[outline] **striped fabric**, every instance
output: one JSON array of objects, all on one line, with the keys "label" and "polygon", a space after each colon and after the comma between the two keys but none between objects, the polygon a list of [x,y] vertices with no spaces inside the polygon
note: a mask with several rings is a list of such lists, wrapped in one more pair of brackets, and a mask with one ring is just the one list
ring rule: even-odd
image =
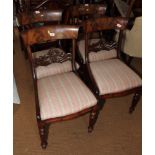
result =
[{"label": "striped fabric", "polygon": [[[102,50],[98,52],[93,52],[89,53],[89,58],[90,62],[98,61],[102,60],[109,59],[117,57],[117,53],[115,49],[111,49],[113,50],[105,51],[107,50]],[[78,45],[79,51],[83,59],[83,60],[85,64],[85,40],[82,40],[78,42]],[[99,39],[91,39],[90,42],[90,44],[95,43],[99,41]]]},{"label": "striped fabric", "polygon": [[[72,71],[72,68],[71,61],[67,60],[69,61],[66,61],[62,63],[53,63],[49,65],[45,66],[40,66],[36,67],[36,71],[37,79],[43,78],[49,76],[63,73]],[[33,57],[36,58],[40,57],[38,56],[42,56],[46,54],[47,54],[48,50],[44,50],[42,51],[41,51],[33,53]],[[79,69],[79,66],[77,62],[76,64],[76,68]]]},{"label": "striped fabric", "polygon": [[63,73],[72,71],[71,61],[65,61],[67,62],[59,63],[54,63],[47,66],[38,66],[36,69],[37,80],[38,79],[39,79],[49,76]]},{"label": "striped fabric", "polygon": [[118,59],[109,59],[111,60],[107,60],[95,62],[90,63],[90,67],[100,92],[100,95],[104,95],[106,94],[119,92],[124,91],[129,89],[134,88],[138,86],[141,86],[142,82],[140,77],[134,72],[126,65]]},{"label": "striped fabric", "polygon": [[41,115],[41,119],[44,120],[51,118],[54,118],[64,116],[78,112],[85,109],[93,106],[96,105],[97,101],[93,94],[91,92],[85,85],[73,72],[68,72],[70,73],[65,73],[48,77],[44,78],[38,80],[38,92],[40,109]]}]

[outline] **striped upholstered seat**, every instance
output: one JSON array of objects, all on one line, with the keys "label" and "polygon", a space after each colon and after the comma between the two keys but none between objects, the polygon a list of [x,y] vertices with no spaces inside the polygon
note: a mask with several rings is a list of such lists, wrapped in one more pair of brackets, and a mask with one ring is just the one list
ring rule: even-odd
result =
[{"label": "striped upholstered seat", "polygon": [[[117,57],[117,53],[115,49],[111,49],[113,50],[105,51],[107,50],[102,50],[97,52],[93,52],[89,53],[89,61],[92,62],[102,60],[109,59]],[[85,40],[82,40],[78,42],[78,45],[79,51],[82,57],[84,64],[85,62]],[[99,39],[90,39],[90,45],[99,41]]]},{"label": "striped upholstered seat", "polygon": [[59,63],[54,63],[47,66],[38,66],[36,69],[36,74],[38,79],[54,75],[63,73],[70,72],[72,69],[71,65],[71,61],[65,61],[67,62]]},{"label": "striped upholstered seat", "polygon": [[111,59],[107,60],[95,62],[90,63],[90,67],[95,80],[100,92],[100,95],[105,95],[107,94],[120,92],[131,89],[136,87],[141,86],[142,82],[140,77],[126,65],[118,59]]},{"label": "striped upholstered seat", "polygon": [[97,104],[97,100],[91,92],[79,78],[72,72],[67,72],[69,73],[64,73],[57,75],[51,76],[44,78],[38,80],[38,89],[39,103],[40,107],[41,119],[44,120],[46,119],[60,117],[75,113],[83,110],[93,106]]}]

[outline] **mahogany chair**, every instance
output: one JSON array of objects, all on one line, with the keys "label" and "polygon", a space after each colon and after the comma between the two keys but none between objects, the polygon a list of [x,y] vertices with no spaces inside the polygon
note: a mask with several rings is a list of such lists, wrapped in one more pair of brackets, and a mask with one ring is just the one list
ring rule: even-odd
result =
[{"label": "mahogany chair", "polygon": [[[99,106],[97,103],[97,99],[84,83],[80,79],[77,72],[77,65],[75,64],[76,42],[78,35],[78,26],[62,25],[54,25],[52,26],[48,26],[33,28],[27,31],[22,33],[22,35],[25,45],[27,48],[31,65],[35,93],[36,111],[36,115],[41,142],[41,146],[45,149],[47,145],[47,140],[48,128],[51,123],[68,120],[78,117],[89,112],[90,112],[88,131],[91,132],[97,119],[99,112]],[[68,39],[72,41],[72,49],[71,53],[65,53],[63,49],[59,49],[53,47],[43,52],[39,51],[35,53],[32,52],[31,48],[33,44],[49,41],[61,40],[64,39]]]},{"label": "mahogany chair", "polygon": [[131,106],[130,105],[129,112],[131,113],[133,112],[141,96],[141,92],[142,84],[141,78],[130,68],[121,60],[121,57],[120,52],[122,40],[122,36],[120,35],[117,43],[113,42],[108,44],[105,40],[101,40],[95,43],[91,43],[89,39],[89,35],[93,32],[106,30],[115,29],[119,30],[121,33],[121,31],[126,29],[128,25],[128,21],[127,18],[119,17],[103,17],[101,18],[97,18],[92,20],[88,20],[84,22],[85,40],[85,48],[84,46],[85,52],[85,64],[87,72],[87,77],[89,77],[90,86],[92,89],[95,95],[98,96],[98,100],[100,100],[105,101],[107,98],[116,97],[127,95],[133,93],[135,93],[134,94]]}]

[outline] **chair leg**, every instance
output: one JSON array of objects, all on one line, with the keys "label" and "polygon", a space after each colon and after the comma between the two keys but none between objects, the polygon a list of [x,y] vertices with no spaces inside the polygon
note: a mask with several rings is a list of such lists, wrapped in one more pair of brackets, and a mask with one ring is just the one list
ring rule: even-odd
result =
[{"label": "chair leg", "polygon": [[100,109],[100,107],[98,105],[94,107],[90,114],[89,118],[89,122],[88,131],[89,133],[93,131],[93,129],[98,117]]},{"label": "chair leg", "polygon": [[131,107],[130,105],[129,112],[130,114],[134,111],[137,104],[141,96],[141,92],[136,92],[133,97]]},{"label": "chair leg", "polygon": [[44,123],[38,123],[39,132],[41,141],[41,145],[42,149],[46,149],[48,142],[47,144],[48,133],[49,125]]}]

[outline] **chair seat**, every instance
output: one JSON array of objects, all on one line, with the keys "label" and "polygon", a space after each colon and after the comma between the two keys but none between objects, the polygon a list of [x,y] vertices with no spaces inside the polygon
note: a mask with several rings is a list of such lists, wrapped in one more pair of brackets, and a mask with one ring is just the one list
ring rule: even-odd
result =
[{"label": "chair seat", "polygon": [[114,93],[120,92],[141,86],[142,82],[140,77],[125,64],[118,59],[110,59],[108,60],[107,60],[95,62],[90,63],[90,67],[95,80],[97,85],[99,89],[100,95],[104,95]]},{"label": "chair seat", "polygon": [[96,99],[92,93],[87,87],[80,79],[80,78],[76,76],[73,72],[67,72],[69,73],[65,73],[44,78],[38,80],[38,91],[39,103],[40,107],[41,119],[44,120],[51,118],[61,117],[62,116],[66,116],[75,113],[93,106],[97,104],[97,100]]},{"label": "chair seat", "polygon": [[[36,71],[37,79],[40,79],[45,77],[54,75],[68,72],[72,71],[72,68],[71,61],[69,60],[61,63],[53,63],[46,66],[40,66],[36,67]],[[40,51],[33,53],[33,56],[34,58],[38,58],[47,54],[49,50],[44,50]],[[78,63],[76,63],[76,68],[78,69],[79,67]],[[61,51],[61,49],[58,49],[57,47],[57,49]]]},{"label": "chair seat", "polygon": [[[105,51],[107,50],[102,50],[97,52],[93,52],[89,53],[89,61],[91,62],[103,60],[108,59],[115,58],[117,55],[117,53],[115,49],[111,49],[113,50]],[[81,55],[85,65],[85,40],[82,40],[78,42],[78,45],[79,51]],[[96,43],[100,40],[98,39],[90,39],[90,45],[94,43]]]}]

